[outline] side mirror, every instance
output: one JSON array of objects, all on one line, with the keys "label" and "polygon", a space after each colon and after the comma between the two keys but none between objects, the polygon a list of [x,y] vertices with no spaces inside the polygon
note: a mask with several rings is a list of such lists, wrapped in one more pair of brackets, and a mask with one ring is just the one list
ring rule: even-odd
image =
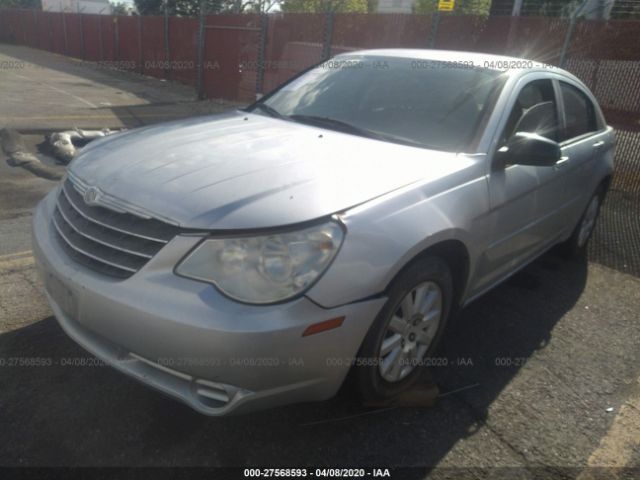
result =
[{"label": "side mirror", "polygon": [[561,150],[559,144],[554,141],[533,133],[521,132],[516,132],[507,143],[507,145],[500,148],[497,153],[499,157],[504,161],[504,164],[514,164],[536,166],[553,166],[561,157]]}]

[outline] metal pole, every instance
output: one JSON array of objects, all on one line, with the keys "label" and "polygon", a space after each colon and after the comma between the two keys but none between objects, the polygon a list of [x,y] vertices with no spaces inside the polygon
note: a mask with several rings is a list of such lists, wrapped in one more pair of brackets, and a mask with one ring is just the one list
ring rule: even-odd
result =
[{"label": "metal pole", "polygon": [[570,20],[569,26],[566,33],[563,44],[560,56],[559,65],[562,69],[566,61],[566,57],[570,43],[571,37],[573,33],[575,26],[577,18],[582,12],[589,0],[584,0],[582,4],[576,9],[575,13],[571,15]]},{"label": "metal pole", "polygon": [[24,45],[27,45],[28,40],[27,33],[27,12],[25,11],[21,14],[22,19],[23,37]]},{"label": "metal pole", "polygon": [[438,31],[440,20],[440,12],[436,11],[432,17],[432,23],[431,27],[429,44],[429,48],[435,48],[436,44]]},{"label": "metal pole", "polygon": [[38,47],[40,43],[39,40],[40,35],[39,34],[38,24],[37,13],[35,9],[32,10],[33,14],[34,31],[35,37],[35,46]]},{"label": "metal pole", "polygon": [[564,40],[560,56],[559,67],[563,68],[565,64],[566,59],[567,51],[569,47],[570,41],[575,25],[575,19],[576,18],[572,17],[569,24]]},{"label": "metal pole", "polygon": [[204,67],[203,62],[204,54],[205,28],[205,2],[202,0],[200,1],[197,43],[197,83],[196,90],[198,99],[202,100],[204,97],[204,84],[203,80],[204,74]]},{"label": "metal pole", "polygon": [[99,61],[104,61],[103,39],[102,26],[102,17],[101,15],[98,19],[98,29],[99,51]]},{"label": "metal pole", "polygon": [[512,11],[511,16],[520,16],[523,3],[523,0],[515,0],[514,3]]},{"label": "metal pole", "polygon": [[165,79],[171,79],[171,71],[169,68],[170,57],[169,36],[169,23],[168,4],[167,0],[163,0],[164,16],[164,44],[165,62],[164,75]]},{"label": "metal pole", "polygon": [[591,78],[591,83],[592,84],[588,85],[591,91],[594,92],[597,90],[598,84],[598,77],[600,69],[601,64],[601,60],[596,58],[595,62],[596,62]]},{"label": "metal pole", "polygon": [[68,56],[68,39],[66,23],[66,17],[65,13],[62,9],[62,2],[60,2],[60,6],[62,14],[63,31],[64,39],[64,54]]},{"label": "metal pole", "polygon": [[334,27],[335,15],[333,11],[327,11],[325,15],[325,26],[324,30],[323,43],[322,60],[325,61],[329,59],[331,55],[333,31]]},{"label": "metal pole", "polygon": [[138,57],[139,67],[139,74],[143,74],[144,69],[143,68],[143,47],[142,43],[143,39],[142,24],[142,16],[138,14],[138,41],[139,53]]},{"label": "metal pole", "polygon": [[260,19],[261,23],[260,28],[260,43],[258,53],[258,67],[256,79],[256,94],[263,94],[263,89],[265,70],[265,66],[266,48],[268,28],[268,14],[261,14]]},{"label": "metal pole", "polygon": [[49,47],[51,52],[55,51],[55,48],[53,40],[53,33],[52,20],[52,16],[49,12],[48,16],[49,20]]},{"label": "metal pole", "polygon": [[77,4],[77,15],[79,16],[80,30],[80,35],[81,55],[81,59],[85,61],[85,46],[84,37],[83,20],[83,16],[80,9],[79,2]]},{"label": "metal pole", "polygon": [[120,43],[119,38],[119,30],[118,17],[114,15],[113,20],[115,25],[114,26],[114,38],[115,42],[114,55],[114,59],[116,62],[116,64],[120,57],[119,52],[119,47]]},{"label": "metal pole", "polygon": [[515,0],[511,15],[509,30],[507,38],[506,47],[506,53],[512,53],[512,46],[517,35],[518,24],[519,22],[519,17],[521,14],[523,0]]}]

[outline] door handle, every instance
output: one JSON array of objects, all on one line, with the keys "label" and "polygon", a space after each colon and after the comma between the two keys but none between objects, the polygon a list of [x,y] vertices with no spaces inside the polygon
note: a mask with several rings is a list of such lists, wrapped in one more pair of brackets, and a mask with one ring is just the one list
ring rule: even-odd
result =
[{"label": "door handle", "polygon": [[559,168],[562,167],[568,163],[569,159],[569,157],[567,156],[562,156],[555,164],[555,168]]},{"label": "door handle", "polygon": [[604,145],[605,143],[605,142],[601,140],[602,141],[599,141],[593,144],[593,148],[597,149],[598,148]]}]

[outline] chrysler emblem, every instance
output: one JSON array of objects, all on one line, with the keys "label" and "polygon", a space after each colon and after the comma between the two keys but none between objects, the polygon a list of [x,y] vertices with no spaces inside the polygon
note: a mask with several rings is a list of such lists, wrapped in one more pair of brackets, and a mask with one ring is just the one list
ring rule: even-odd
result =
[{"label": "chrysler emblem", "polygon": [[85,190],[85,191],[83,195],[84,202],[88,205],[97,205],[101,193],[99,189],[96,187],[90,187]]}]

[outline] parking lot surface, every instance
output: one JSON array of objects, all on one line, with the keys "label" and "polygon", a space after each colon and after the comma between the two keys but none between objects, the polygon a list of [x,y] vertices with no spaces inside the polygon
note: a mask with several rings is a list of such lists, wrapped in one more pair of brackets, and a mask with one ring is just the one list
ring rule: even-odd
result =
[{"label": "parking lot surface", "polygon": [[[565,261],[551,252],[464,310],[454,324],[440,353],[446,364],[431,370],[441,392],[434,408],[364,408],[358,404],[348,386],[330,401],[289,406],[244,416],[207,418],[95,361],[62,332],[46,304],[30,251],[29,221],[34,205],[55,184],[0,162],[0,430],[3,436],[0,465],[10,466],[416,466],[415,477],[423,477],[432,466],[445,476],[465,472],[480,478],[500,467],[512,478],[528,478],[544,473],[557,478],[592,478],[593,467],[608,467],[599,474],[627,477],[640,473],[640,280],[633,268],[621,268],[626,250],[615,250],[616,233],[607,214],[638,219],[638,198],[630,198],[623,208],[615,191],[608,200],[596,235],[592,260]],[[194,102],[187,88],[116,72],[105,72],[45,52],[0,45],[0,59],[22,58],[38,64],[38,74],[0,72],[0,126],[31,132],[50,128],[134,126],[153,121],[234,107],[213,102]],[[637,254],[637,237],[624,240],[627,250]],[[72,92],[61,101],[52,99],[57,90]],[[600,251],[622,251],[609,262]]]},{"label": "parking lot surface", "polygon": [[25,131],[78,128],[116,128],[131,127],[198,114],[214,113],[229,107],[230,103],[209,101],[196,102],[194,89],[189,86],[170,83],[157,79],[105,68],[96,64],[25,47],[2,44],[0,48],[0,63],[3,67],[0,76],[0,125],[21,129]]}]

